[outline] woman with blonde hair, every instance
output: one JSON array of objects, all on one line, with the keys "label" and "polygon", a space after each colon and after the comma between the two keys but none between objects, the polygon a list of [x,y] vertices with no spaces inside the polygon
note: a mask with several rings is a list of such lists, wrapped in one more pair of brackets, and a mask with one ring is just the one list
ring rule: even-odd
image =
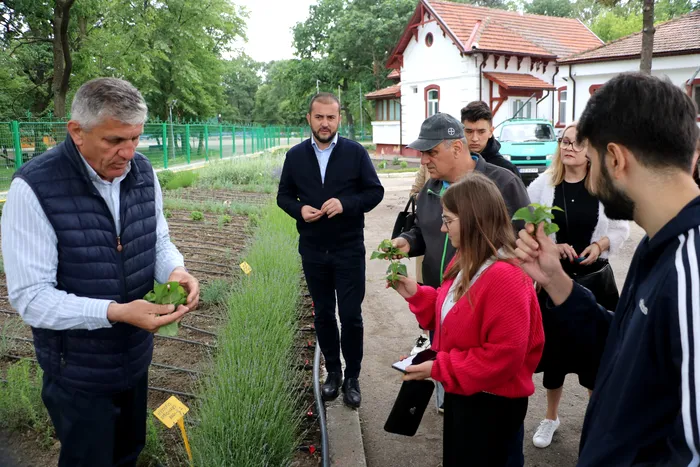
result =
[{"label": "woman with blonde hair", "polygon": [[392,284],[400,295],[405,298],[422,328],[435,331],[432,349],[437,352],[435,360],[407,367],[405,380],[419,380],[431,378],[445,387],[444,415],[443,467],[499,467],[523,465],[523,422],[527,411],[528,397],[534,393],[533,374],[542,353],[544,341],[540,310],[533,283],[514,259],[514,233],[502,195],[494,183],[482,174],[473,173],[448,188],[443,195],[443,230],[457,251],[446,270],[441,287],[419,286],[414,279],[403,277]]},{"label": "woman with blonde hair", "polygon": [[[602,205],[591,192],[592,187],[586,144],[577,142],[576,123],[571,123],[563,131],[550,168],[530,184],[528,191],[531,202],[560,208],[553,211],[554,221],[561,229],[550,236],[558,247],[564,271],[592,291],[600,304],[611,310],[615,309],[619,297],[612,272],[607,259],[610,254],[618,251],[629,235],[629,223],[625,221],[614,221],[607,218]],[[536,447],[545,448],[550,445],[554,433],[560,425],[558,410],[566,375],[570,373],[578,374],[579,383],[592,392],[600,356],[582,354],[566,342],[557,328],[547,319],[546,294],[542,291],[539,296],[542,310],[546,341],[543,357],[537,371],[544,371],[543,384],[547,391],[547,413],[533,437],[533,443]]]}]

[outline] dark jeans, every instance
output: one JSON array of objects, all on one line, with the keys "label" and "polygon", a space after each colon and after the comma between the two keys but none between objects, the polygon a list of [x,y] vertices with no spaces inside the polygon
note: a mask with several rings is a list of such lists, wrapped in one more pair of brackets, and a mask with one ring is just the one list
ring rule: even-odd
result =
[{"label": "dark jeans", "polygon": [[524,428],[523,423],[527,410],[528,398],[511,399],[486,393],[480,393],[470,396],[445,393],[445,401],[443,454],[443,467],[520,467],[524,466],[523,446]]},{"label": "dark jeans", "polygon": [[58,384],[54,379],[44,376],[42,394],[42,398],[47,408],[61,444],[59,467],[92,467],[135,466],[139,455],[145,444],[146,430],[148,378],[147,372],[133,389],[113,395],[98,395],[70,389]]},{"label": "dark jeans", "polygon": [[[363,353],[363,322],[361,314],[361,306],[365,293],[365,253],[364,247],[338,251],[316,251],[301,255],[307,284],[315,306],[315,326],[317,338],[325,359],[327,372],[342,372],[340,350],[341,346],[346,365],[345,378],[359,378]],[[339,333],[336,317],[336,296],[342,332]]]}]

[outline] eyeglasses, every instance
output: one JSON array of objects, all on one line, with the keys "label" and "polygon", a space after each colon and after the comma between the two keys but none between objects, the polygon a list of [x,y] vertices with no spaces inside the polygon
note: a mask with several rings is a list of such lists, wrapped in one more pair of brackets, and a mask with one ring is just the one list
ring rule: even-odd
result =
[{"label": "eyeglasses", "polygon": [[450,223],[458,219],[459,218],[449,218],[444,215],[442,215],[441,218],[444,225],[449,228]]},{"label": "eyeglasses", "polygon": [[563,139],[559,139],[560,148],[565,149],[570,146],[575,151],[581,151],[586,148],[586,144],[585,143],[579,144],[578,142],[567,139],[569,138],[565,138]]}]

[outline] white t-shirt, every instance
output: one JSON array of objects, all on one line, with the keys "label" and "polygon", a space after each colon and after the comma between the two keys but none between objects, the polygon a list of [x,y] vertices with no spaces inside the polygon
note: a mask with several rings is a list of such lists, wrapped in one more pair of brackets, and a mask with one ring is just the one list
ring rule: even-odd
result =
[{"label": "white t-shirt", "polygon": [[[462,271],[460,271],[451,286],[443,303],[441,311],[441,324],[443,323],[445,318],[449,312],[455,305],[455,297],[456,291],[462,279]],[[470,288],[487,268],[491,266],[496,261],[497,257],[493,256],[485,261],[478,270],[470,282]]]}]

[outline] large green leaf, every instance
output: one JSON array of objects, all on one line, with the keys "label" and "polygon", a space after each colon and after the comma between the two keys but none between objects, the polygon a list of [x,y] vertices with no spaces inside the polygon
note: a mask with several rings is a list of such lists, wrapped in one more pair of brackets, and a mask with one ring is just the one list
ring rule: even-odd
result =
[{"label": "large green leaf", "polygon": [[[187,294],[184,288],[177,282],[169,282],[164,284],[155,283],[153,290],[146,294],[144,299],[149,302],[161,305],[174,305],[176,309],[180,305],[186,304],[187,300]],[[174,322],[160,328],[157,333],[167,336],[173,336],[177,335],[178,329],[178,323]]]}]

